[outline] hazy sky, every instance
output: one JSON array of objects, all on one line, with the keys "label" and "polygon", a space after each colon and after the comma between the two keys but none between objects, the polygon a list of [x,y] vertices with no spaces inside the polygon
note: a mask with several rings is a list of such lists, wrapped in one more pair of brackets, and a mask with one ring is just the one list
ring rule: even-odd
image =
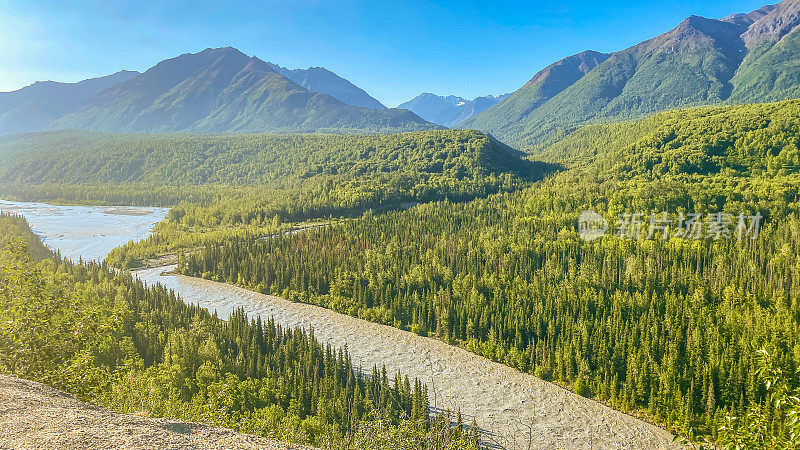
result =
[{"label": "hazy sky", "polygon": [[247,54],[291,68],[324,66],[351,81],[388,106],[394,106],[423,92],[471,97],[515,91],[540,69],[561,58],[588,49],[608,52],[619,50],[666,31],[691,14],[719,18],[734,12],[748,12],[763,6],[762,0],[700,1],[696,0],[626,1],[430,1],[410,0],[395,2],[274,0],[261,2],[216,0],[211,2],[127,1],[0,1],[0,91],[14,90],[38,80],[75,81],[127,69],[143,71],[161,60],[210,47],[234,46]]}]

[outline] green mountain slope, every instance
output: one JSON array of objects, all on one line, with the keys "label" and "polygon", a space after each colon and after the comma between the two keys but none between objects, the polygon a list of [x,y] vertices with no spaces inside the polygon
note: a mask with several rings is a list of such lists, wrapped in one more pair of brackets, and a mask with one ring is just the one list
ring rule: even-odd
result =
[{"label": "green mountain slope", "polygon": [[800,163],[800,99],[772,103],[703,107],[663,112],[646,118],[616,123],[585,126],[569,136],[547,147],[542,156],[573,168],[590,167],[607,179],[645,178],[651,180],[679,175],[706,176],[721,174],[728,176],[765,176],[774,177],[799,172]]},{"label": "green mountain slope", "polygon": [[752,23],[742,37],[749,49],[748,54],[731,82],[735,86],[730,101],[741,103],[760,101],[772,101],[800,97],[800,33],[795,32],[800,25],[800,1],[794,0],[783,2],[775,6]]},{"label": "green mountain slope", "polygon": [[769,41],[760,43],[750,50],[748,55],[731,81],[734,87],[730,102],[743,103],[763,101],[774,101],[800,97],[800,33],[793,33],[778,42]]},{"label": "green mountain slope", "polygon": [[736,15],[720,20],[692,16],[667,33],[613,54],[583,76],[550,97],[531,92],[530,83],[502,102],[462,125],[490,132],[502,140],[530,149],[541,146],[546,141],[586,123],[611,121],[639,117],[665,110],[699,105],[769,101],[796,98],[800,89],[800,53],[798,32],[800,1],[787,0],[777,5],[763,8],[746,15]]},{"label": "green mountain slope", "polygon": [[599,64],[606,60],[610,55],[592,51],[586,51],[558,61],[539,72],[527,83],[504,100],[490,108],[485,112],[469,118],[460,124],[460,128],[475,128],[505,137],[512,133],[519,121],[525,117],[545,102],[576,82]]},{"label": "green mountain slope", "polygon": [[267,64],[282,75],[296,83],[309,91],[323,93],[331,96],[349,105],[360,106],[376,109],[386,109],[386,107],[362,89],[343,78],[323,67],[312,67],[305,69],[290,69],[268,62]]},{"label": "green mountain slope", "polygon": [[437,128],[410,112],[396,109],[377,110],[348,105],[328,95],[309,91],[281,75],[266,63],[254,57],[249,57],[233,48],[206,49],[198,54],[187,54],[161,62],[141,75],[105,91],[91,99],[78,110],[59,119],[51,128],[123,132],[171,132],[182,131],[205,132],[278,132],[339,131],[358,130],[374,132],[423,130]]},{"label": "green mountain slope", "polygon": [[65,83],[50,81],[41,81],[12,92],[0,92],[0,134],[7,134],[45,130],[58,118],[80,106],[83,102],[110,87],[133,78],[139,72],[123,71],[103,77],[84,80],[76,83]]}]

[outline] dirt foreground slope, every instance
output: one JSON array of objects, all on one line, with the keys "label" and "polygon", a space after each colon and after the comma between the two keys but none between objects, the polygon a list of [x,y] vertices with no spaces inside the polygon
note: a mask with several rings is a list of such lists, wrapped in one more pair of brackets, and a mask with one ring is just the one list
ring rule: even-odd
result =
[{"label": "dirt foreground slope", "polygon": [[200,424],[139,417],[112,412],[78,400],[70,395],[43,384],[8,376],[0,375],[0,449],[191,449],[256,449],[277,450],[310,448],[273,441],[265,438],[237,433],[230,430]]}]

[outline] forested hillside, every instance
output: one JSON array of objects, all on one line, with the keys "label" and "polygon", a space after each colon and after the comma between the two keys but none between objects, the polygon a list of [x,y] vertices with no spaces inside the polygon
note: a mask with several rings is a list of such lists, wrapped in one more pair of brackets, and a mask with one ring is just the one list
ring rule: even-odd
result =
[{"label": "forested hillside", "polygon": [[[437,202],[383,215],[369,215],[297,234],[224,240],[182,259],[180,271],[318,304],[353,315],[438,337],[509,365],[567,385],[579,393],[647,417],[672,430],[724,442],[751,438],[749,448],[794,438],[786,404],[771,403],[776,392],[761,382],[776,373],[791,374],[798,365],[800,289],[798,192],[800,181],[798,158],[800,101],[771,104],[692,109],[621,124],[586,127],[545,152],[572,168],[518,192],[503,193],[465,203]],[[579,212],[591,208],[611,222],[609,232],[599,240],[583,241],[577,232]],[[652,215],[666,212],[672,220],[664,235],[647,233]],[[701,214],[702,233],[692,237],[678,215]],[[641,233],[631,234],[624,224],[625,214],[642,214]],[[727,235],[710,233],[714,217],[730,219]],[[761,436],[747,435],[751,426],[764,427]],[[752,229],[754,216],[761,217],[760,228]],[[746,229],[735,230],[740,214]],[[771,375],[759,368],[769,365]]]},{"label": "forested hillside", "polygon": [[67,131],[0,137],[0,194],[7,198],[114,205],[125,204],[173,206],[169,221],[158,225],[147,247],[127,256],[128,263],[165,253],[227,234],[239,236],[245,233],[273,234],[280,229],[282,223],[359,214],[368,209],[380,211],[438,199],[463,201],[505,190],[515,190],[555,169],[557,165],[531,162],[514,155],[511,150],[479,132],[442,130],[388,135],[135,135]]},{"label": "forested hillside", "polygon": [[388,442],[403,443],[404,448],[477,448],[475,427],[468,433],[449,425],[456,416],[428,419],[427,389],[418,381],[376,368],[354,367],[345,349],[334,349],[316,342],[311,331],[285,329],[268,318],[249,318],[237,311],[225,322],[196,306],[188,305],[160,286],[147,287],[127,273],[118,273],[97,264],[77,264],[51,256],[37,262],[30,257],[28,241],[36,239],[21,218],[0,215],[0,322],[0,372],[37,380],[118,411],[207,423],[283,440],[342,448],[373,448]]},{"label": "forested hillside", "polygon": [[469,186],[479,177],[505,173],[520,177],[529,175],[534,165],[524,162],[484,134],[468,130],[440,130],[436,131],[382,135],[268,134],[239,135],[225,134],[206,135],[186,134],[121,134],[69,131],[17,135],[0,138],[0,152],[3,156],[0,175],[3,184],[19,183],[38,184],[50,182],[97,185],[126,183],[152,185],[191,185],[214,184],[232,186],[294,187],[304,180],[318,176],[338,177],[344,179],[415,176],[414,183],[438,185],[442,179]]},{"label": "forested hillside", "polygon": [[[600,123],[640,117],[661,111],[700,105],[763,102],[797,98],[800,84],[800,67],[797,62],[800,49],[800,1],[785,0],[778,4],[764,7],[749,14],[734,15],[720,20],[691,15],[672,30],[628,48],[606,55],[595,52],[585,52],[568,58],[545,69],[504,101],[459,126],[466,128],[475,128],[489,133],[510,144],[535,152],[545,144],[588,123]],[[551,73],[557,68],[562,72],[558,75]],[[557,88],[544,89],[548,83]]]},{"label": "forested hillside", "polygon": [[641,176],[658,177],[666,175],[711,175],[723,173],[727,175],[785,175],[798,169],[798,144],[800,140],[800,99],[781,102],[719,107],[703,107],[659,113],[644,119],[605,125],[586,126],[546,148],[541,157],[572,167],[596,166],[608,174],[623,178]]}]

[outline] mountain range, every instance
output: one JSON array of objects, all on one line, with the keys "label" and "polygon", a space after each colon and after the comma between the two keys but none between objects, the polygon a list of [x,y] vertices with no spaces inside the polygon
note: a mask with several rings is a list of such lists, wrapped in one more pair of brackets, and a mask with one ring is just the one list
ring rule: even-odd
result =
[{"label": "mountain range", "polygon": [[463,128],[473,128],[490,133],[507,143],[525,148],[533,148],[552,137],[586,123],[609,121],[638,117],[664,110],[700,105],[773,101],[800,97],[800,0],[786,0],[778,4],[767,6],[747,14],[735,14],[720,20],[691,16],[670,31],[621,51],[608,54],[587,51],[568,57],[545,68],[506,99],[482,113],[459,124]]},{"label": "mountain range", "polygon": [[137,76],[138,72],[124,70],[111,75],[84,80],[76,83],[65,83],[50,81],[41,81],[12,92],[0,92],[0,134],[7,134],[43,130],[50,126],[55,120],[78,107],[87,100],[108,88]]},{"label": "mountain range", "polygon": [[800,0],[788,0],[744,14],[733,14],[720,20],[691,16],[670,31],[620,51],[608,53],[587,50],[548,65],[512,94],[472,99],[424,93],[395,109],[387,108],[353,83],[324,68],[290,69],[246,55],[232,47],[210,49],[165,60],[142,73],[125,71],[76,83],[39,82],[17,91],[0,94],[0,134],[52,129],[79,129],[116,132],[391,132],[434,129],[441,126],[477,129],[524,150],[534,150],[552,139],[588,123],[615,121],[640,117],[664,110],[703,105],[763,102],[800,98]]},{"label": "mountain range", "polygon": [[163,61],[136,77],[107,89],[86,102],[79,108],[56,121],[52,128],[126,132],[282,132],[349,131],[392,132],[431,129],[436,127],[406,110],[388,109],[380,110],[347,104],[329,95],[308,90],[280,74],[267,63],[255,57],[250,57],[231,47],[205,50],[195,54],[186,54]]},{"label": "mountain range", "polygon": [[386,109],[386,107],[377,100],[349,81],[322,67],[311,67],[307,69],[290,69],[271,63],[267,63],[276,71],[309,91],[323,93],[331,96],[349,105],[360,106],[376,109]]},{"label": "mountain range", "polygon": [[489,95],[469,100],[453,95],[441,96],[430,93],[423,93],[413,99],[399,105],[398,108],[408,109],[424,119],[430,122],[449,127],[455,126],[467,119],[487,109],[507,97],[509,93],[497,96]]},{"label": "mountain range", "polygon": [[348,81],[323,68],[291,70],[248,56],[232,47],[205,50],[194,54],[186,54],[160,62],[143,73],[124,71],[113,75],[72,84],[47,82],[40,82],[14,92],[0,94],[0,133],[4,134],[51,129],[79,129],[116,132],[389,132],[425,130],[439,128],[406,110],[387,108]]}]

